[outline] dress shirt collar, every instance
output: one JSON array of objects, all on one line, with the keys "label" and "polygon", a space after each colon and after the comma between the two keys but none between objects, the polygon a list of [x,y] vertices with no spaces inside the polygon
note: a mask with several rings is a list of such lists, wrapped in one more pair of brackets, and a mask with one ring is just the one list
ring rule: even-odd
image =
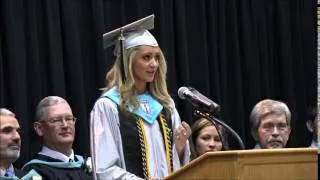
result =
[{"label": "dress shirt collar", "polygon": [[318,143],[317,142],[313,140],[310,146],[308,147],[317,148],[318,148]]},{"label": "dress shirt collar", "polygon": [[58,159],[64,162],[69,162],[70,159],[74,161],[74,152],[72,149],[71,155],[69,157],[60,152],[53,150],[45,146],[44,145],[39,153],[40,154],[51,157],[51,158]]},{"label": "dress shirt collar", "polygon": [[256,144],[254,148],[252,149],[261,149],[261,148],[260,144]]},{"label": "dress shirt collar", "polygon": [[10,171],[14,173],[14,168],[12,164],[11,164],[9,168],[7,169],[1,168],[0,166],[0,177],[5,175],[7,171]]}]

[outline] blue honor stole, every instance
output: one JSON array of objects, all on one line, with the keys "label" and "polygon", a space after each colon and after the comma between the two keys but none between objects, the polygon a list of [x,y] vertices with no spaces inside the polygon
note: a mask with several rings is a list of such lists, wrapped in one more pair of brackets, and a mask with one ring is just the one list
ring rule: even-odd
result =
[{"label": "blue honor stole", "polygon": [[79,155],[75,155],[75,156],[77,159],[76,161],[70,162],[53,162],[43,161],[45,160],[34,159],[30,161],[26,164],[24,165],[22,169],[23,169],[30,164],[44,164],[52,167],[63,168],[81,168],[84,163],[84,159],[83,157]]},{"label": "blue honor stole", "polygon": [[[127,106],[127,110],[132,113],[140,117],[146,122],[150,124],[154,123],[161,112],[163,108],[163,106],[148,92],[144,92],[143,94],[139,94],[135,96],[137,99],[140,105],[137,110],[134,110],[134,108],[131,104]],[[118,105],[120,105],[120,101],[121,99],[120,94],[118,90],[118,88],[114,87],[108,91],[104,93],[103,93],[101,97],[107,97],[112,100],[112,101]]]}]

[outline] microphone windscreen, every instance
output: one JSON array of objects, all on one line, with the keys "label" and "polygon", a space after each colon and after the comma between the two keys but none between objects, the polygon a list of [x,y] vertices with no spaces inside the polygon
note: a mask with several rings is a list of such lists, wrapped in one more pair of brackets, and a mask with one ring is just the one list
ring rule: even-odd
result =
[{"label": "microphone windscreen", "polygon": [[178,91],[178,95],[180,99],[185,99],[185,92],[189,90],[188,89],[187,87],[180,87]]}]

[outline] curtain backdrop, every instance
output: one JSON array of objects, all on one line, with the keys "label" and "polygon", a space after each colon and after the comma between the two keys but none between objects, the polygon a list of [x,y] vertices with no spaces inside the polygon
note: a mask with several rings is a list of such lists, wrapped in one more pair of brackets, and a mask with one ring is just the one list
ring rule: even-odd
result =
[{"label": "curtain backdrop", "polygon": [[[260,100],[266,98],[278,99],[287,103],[292,113],[292,130],[288,147],[308,146],[311,140],[305,126],[307,106],[317,102],[316,1],[311,0],[153,0],[21,0],[1,0],[0,11],[0,106],[12,110],[16,115],[22,127],[22,154],[16,165],[20,166],[32,157],[39,150],[40,144],[36,141],[32,127],[37,103],[47,95],[57,95],[66,98],[70,104],[78,120],[76,124],[76,137],[73,148],[77,153],[90,156],[89,141],[89,116],[94,103],[101,93],[98,89],[105,85],[104,75],[114,62],[111,49],[103,49],[102,34],[151,14],[155,14],[155,29],[150,31],[155,35],[167,58],[168,68],[167,78],[169,91],[175,102],[182,119],[191,124],[193,121],[191,104],[178,98],[177,91],[181,86],[191,86],[217,103],[222,107],[219,118],[228,124],[240,135],[248,149],[256,145],[250,134],[249,114],[254,105]],[[234,142],[233,149],[239,148]]]}]

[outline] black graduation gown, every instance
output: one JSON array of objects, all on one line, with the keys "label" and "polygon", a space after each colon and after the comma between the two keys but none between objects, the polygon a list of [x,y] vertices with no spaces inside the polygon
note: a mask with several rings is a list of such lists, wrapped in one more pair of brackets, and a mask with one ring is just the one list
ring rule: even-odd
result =
[{"label": "black graduation gown", "polygon": [[[83,168],[82,167],[66,168],[58,167],[54,167],[49,165],[36,163],[37,164],[29,164],[24,167],[23,166],[23,171],[26,172],[31,171],[29,170],[33,169],[42,176],[42,179],[47,180],[89,180],[93,179],[93,177],[84,172]],[[40,160],[48,162],[62,162],[61,160],[55,159],[44,155],[38,154],[33,158]]]},{"label": "black graduation gown", "polygon": [[15,177],[16,175],[18,178],[22,178],[23,176],[27,174],[27,172],[24,172],[16,168],[14,168]]}]

